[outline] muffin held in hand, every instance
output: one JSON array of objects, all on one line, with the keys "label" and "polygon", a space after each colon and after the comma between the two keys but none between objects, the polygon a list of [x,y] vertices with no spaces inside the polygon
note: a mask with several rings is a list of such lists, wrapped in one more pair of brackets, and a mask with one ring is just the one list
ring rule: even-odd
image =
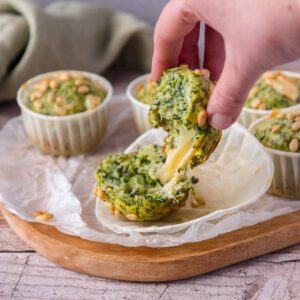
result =
[{"label": "muffin held in hand", "polygon": [[165,140],[165,149],[168,153],[168,157],[161,176],[164,176],[168,181],[176,171],[182,167],[194,167],[206,161],[219,143],[221,136],[221,131],[210,126],[207,120],[207,114],[206,110],[208,102],[214,87],[214,83],[209,80],[209,70],[191,70],[187,67],[182,67],[166,70],[161,78],[156,84],[155,98],[154,102],[150,108],[149,117],[150,123],[155,127],[161,127],[169,133]]},{"label": "muffin held in hand", "polygon": [[300,152],[300,110],[296,111],[292,111],[287,113],[276,111],[273,112],[271,116],[267,119],[259,123],[255,129],[254,134],[263,145],[267,147],[272,149],[290,152]]},{"label": "muffin held in hand", "polygon": [[55,72],[47,77],[42,79],[30,87],[28,95],[29,99],[27,106],[30,109],[38,113],[51,116],[62,116],[75,114],[94,109],[102,102],[106,95],[105,89],[97,82],[83,75],[73,74],[66,72]]},{"label": "muffin held in hand", "polygon": [[300,97],[299,93],[300,89],[300,79],[298,78],[288,76],[279,71],[268,71],[262,75],[251,90],[248,96],[245,106],[249,108],[261,110],[271,110],[275,108],[284,108],[289,107],[295,105],[300,102]]}]

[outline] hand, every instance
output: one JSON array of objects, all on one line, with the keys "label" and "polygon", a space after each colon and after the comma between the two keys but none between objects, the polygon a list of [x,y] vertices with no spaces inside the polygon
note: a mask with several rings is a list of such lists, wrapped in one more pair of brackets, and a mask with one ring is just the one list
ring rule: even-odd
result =
[{"label": "hand", "polygon": [[198,24],[201,19],[207,24],[206,37],[206,46],[204,60],[204,66],[210,70],[213,79],[219,79],[209,103],[208,110],[210,124],[216,128],[225,129],[236,121],[246,99],[248,92],[261,73],[277,65],[289,62],[300,57],[300,0],[228,0],[224,1],[218,0],[171,0],[165,7],[160,16],[155,29],[154,38],[154,51],[152,63],[152,79],[157,80],[165,69],[176,66],[180,63],[187,63],[192,68],[199,67],[198,48],[199,28]]}]

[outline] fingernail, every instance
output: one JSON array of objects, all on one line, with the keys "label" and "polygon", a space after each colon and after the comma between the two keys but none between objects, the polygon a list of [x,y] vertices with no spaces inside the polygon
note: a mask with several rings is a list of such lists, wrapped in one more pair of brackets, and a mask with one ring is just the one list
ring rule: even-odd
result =
[{"label": "fingernail", "polygon": [[214,114],[213,114],[210,119],[210,124],[214,127],[218,129],[225,129],[229,127],[234,121],[234,120],[231,116],[218,113]]}]

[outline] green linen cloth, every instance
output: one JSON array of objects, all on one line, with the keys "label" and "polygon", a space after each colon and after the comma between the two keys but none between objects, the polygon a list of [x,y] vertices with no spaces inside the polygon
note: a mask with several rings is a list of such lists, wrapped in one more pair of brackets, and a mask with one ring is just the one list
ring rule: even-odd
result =
[{"label": "green linen cloth", "polygon": [[114,63],[146,71],[150,69],[152,50],[153,45],[152,40],[153,31],[144,23],[131,15],[119,12],[110,11],[99,6],[82,2],[55,2],[43,9],[26,0],[0,0],[0,101],[15,98],[18,87],[25,81],[34,75],[48,71],[63,69],[69,69],[84,70],[96,73],[101,73]]}]

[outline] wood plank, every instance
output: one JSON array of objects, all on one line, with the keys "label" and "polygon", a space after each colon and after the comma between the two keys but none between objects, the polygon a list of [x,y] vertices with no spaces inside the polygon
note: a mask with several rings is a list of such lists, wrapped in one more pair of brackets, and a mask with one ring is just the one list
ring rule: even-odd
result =
[{"label": "wood plank", "polygon": [[0,252],[31,252],[34,250],[29,246],[23,241],[12,231],[3,217],[0,212]]},{"label": "wood plank", "polygon": [[[70,299],[74,300],[81,299],[126,299],[161,300],[220,299],[224,300],[245,299],[254,299],[261,300],[272,299],[277,300],[300,299],[300,245],[286,250],[288,254],[271,254],[204,275],[189,279],[158,284],[152,283],[135,283],[123,282],[89,276],[69,271],[55,265],[37,254],[0,254],[0,299]],[[292,260],[288,253],[293,253],[294,256]]]},{"label": "wood plank", "polygon": [[2,211],[5,218],[14,231],[35,250],[54,262],[72,270],[102,277],[125,280],[138,281],[161,281],[181,279],[201,274],[282,248],[300,242],[300,211],[281,216],[266,222],[225,234],[210,240],[168,248],[155,248],[139,247],[131,248],[108,244],[91,242],[59,232],[54,227],[36,223],[28,223],[13,215],[1,207]]}]

